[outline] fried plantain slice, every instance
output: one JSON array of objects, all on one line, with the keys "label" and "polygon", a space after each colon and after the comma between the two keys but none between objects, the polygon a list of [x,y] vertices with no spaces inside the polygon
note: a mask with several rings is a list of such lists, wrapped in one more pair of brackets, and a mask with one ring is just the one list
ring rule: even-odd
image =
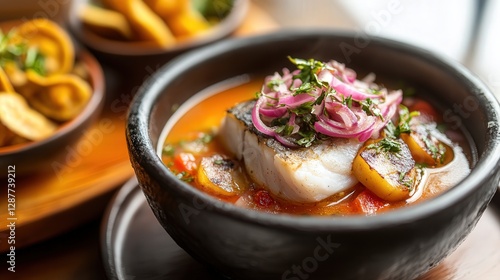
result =
[{"label": "fried plantain slice", "polygon": [[0,92],[14,92],[14,89],[7,75],[3,69],[4,68],[0,67]]},{"label": "fried plantain slice", "polygon": [[203,15],[194,8],[190,0],[146,0],[145,3],[161,17],[167,24],[175,36],[183,39],[194,36],[210,28],[210,24],[203,16]]},{"label": "fried plantain slice", "polygon": [[131,40],[133,37],[133,32],[131,27],[129,23],[124,15],[116,11],[88,4],[83,7],[80,13],[80,17],[85,25],[90,29],[101,36],[106,38],[124,40]]},{"label": "fried plantain slice", "polygon": [[103,0],[104,3],[111,8],[121,13],[126,17],[132,28],[135,32],[139,39],[152,42],[161,47],[166,47],[175,44],[176,40],[168,26],[164,23],[160,17],[141,0]]},{"label": "fried plantain slice", "polygon": [[92,90],[89,84],[79,77],[73,74],[56,75],[48,77],[41,76],[30,70],[26,72],[28,84],[22,91],[24,96],[32,107],[47,117],[54,120],[61,121],[66,121],[72,119],[81,112],[87,103],[91,96]]},{"label": "fried plantain slice", "polygon": [[45,116],[30,108],[25,99],[20,95],[16,93],[8,93],[2,92],[0,95],[0,121],[4,126],[17,135],[30,140],[39,140],[47,137],[54,133],[57,128],[57,125],[45,117]]}]

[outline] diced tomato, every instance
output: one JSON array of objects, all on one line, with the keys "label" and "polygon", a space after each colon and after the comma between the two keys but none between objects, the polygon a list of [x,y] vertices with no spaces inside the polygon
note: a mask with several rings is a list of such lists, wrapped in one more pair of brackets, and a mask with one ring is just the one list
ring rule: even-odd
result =
[{"label": "diced tomato", "polygon": [[174,167],[180,172],[186,171],[188,172],[192,172],[196,170],[197,169],[197,165],[195,161],[196,160],[193,154],[189,153],[178,153],[174,158]]},{"label": "diced tomato", "polygon": [[262,207],[268,207],[274,204],[275,203],[274,199],[270,196],[269,192],[265,190],[259,190],[255,193],[254,198],[254,202],[258,205]]},{"label": "diced tomato", "polygon": [[441,117],[431,104],[425,101],[421,100],[416,100],[415,103],[410,106],[410,111],[419,111],[421,115],[423,115],[427,116],[433,120],[437,122],[439,122]]},{"label": "diced tomato", "polygon": [[366,189],[360,193],[352,202],[353,208],[359,212],[361,212],[367,214],[373,214],[377,212],[381,209],[386,206],[386,202],[374,194],[374,193],[367,189]]}]

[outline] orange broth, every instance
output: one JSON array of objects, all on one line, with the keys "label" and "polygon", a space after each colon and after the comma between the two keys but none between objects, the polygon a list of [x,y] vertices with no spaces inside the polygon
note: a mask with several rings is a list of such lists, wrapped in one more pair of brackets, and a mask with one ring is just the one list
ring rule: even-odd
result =
[{"label": "orange broth", "polygon": [[[220,125],[228,109],[240,102],[255,98],[255,93],[261,89],[262,79],[253,79],[253,80],[202,98],[200,102],[195,104],[179,118],[169,131],[164,145],[165,149],[162,158],[164,162],[175,174],[184,174],[178,177],[188,182],[193,186],[214,196],[221,200],[241,206],[271,213],[284,213],[298,215],[348,215],[357,214],[370,215],[406,206],[413,203],[417,203],[441,193],[455,184],[456,178],[462,176],[469,165],[467,158],[458,144],[453,148],[455,159],[449,165],[454,165],[427,173],[427,183],[415,191],[414,195],[408,200],[396,202],[387,202],[380,199],[359,183],[351,189],[332,196],[322,201],[311,203],[299,203],[283,200],[268,192],[264,186],[259,186],[251,181],[247,175],[243,174],[246,184],[241,192],[237,195],[226,196],[215,193],[197,182],[196,169],[203,157],[218,154],[231,158],[235,157],[226,151],[216,137],[211,139],[210,135],[215,132]],[[186,151],[185,144],[197,147],[204,147],[200,151],[192,152],[192,147]],[[422,101],[418,100],[415,104],[422,107]],[[460,138],[465,145],[465,137],[460,134]],[[184,159],[180,154],[187,155]],[[455,130],[453,135],[458,135]]]}]

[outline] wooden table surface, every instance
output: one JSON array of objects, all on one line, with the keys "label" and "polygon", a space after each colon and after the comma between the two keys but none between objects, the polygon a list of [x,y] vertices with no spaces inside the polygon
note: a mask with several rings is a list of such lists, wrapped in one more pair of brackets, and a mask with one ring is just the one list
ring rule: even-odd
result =
[{"label": "wooden table surface", "polygon": [[[96,165],[92,160],[88,163],[94,166],[84,169],[102,172],[111,162],[117,168],[109,169],[106,187],[98,194],[89,194],[82,191],[82,195],[94,195],[98,197],[87,204],[84,200],[70,211],[62,211],[60,216],[50,218],[55,219],[60,223],[48,223],[42,218],[36,220],[35,226],[24,232],[16,233],[27,242],[24,248],[16,250],[16,273],[12,273],[7,270],[6,253],[2,253],[0,269],[0,279],[106,279],[100,249],[100,229],[102,216],[106,206],[117,189],[133,173],[128,163],[124,139],[124,111],[111,110],[110,101],[120,98],[116,91],[124,92],[113,81],[120,75],[105,67],[106,74],[113,76],[108,88],[114,98],[106,103],[104,115],[100,119],[111,120],[117,129],[113,131],[95,153],[108,154],[107,160]],[[435,269],[422,278],[426,280],[439,279],[457,280],[462,279],[500,279],[500,218],[499,211],[490,206],[474,231],[458,250]],[[257,5],[251,4],[249,16],[234,36],[243,36],[274,30],[280,28],[273,19]],[[80,174],[72,178],[73,183],[79,180],[92,180],[92,173]],[[30,217],[43,216],[43,209],[29,213]],[[59,181],[59,184],[72,185],[71,181]],[[50,234],[42,235],[46,232],[58,233],[55,237]],[[33,192],[41,192],[33,186]],[[131,93],[132,87],[124,90]],[[111,146],[115,152],[108,152]],[[53,227],[50,232],[47,227]],[[260,0],[256,3],[264,2]]]}]

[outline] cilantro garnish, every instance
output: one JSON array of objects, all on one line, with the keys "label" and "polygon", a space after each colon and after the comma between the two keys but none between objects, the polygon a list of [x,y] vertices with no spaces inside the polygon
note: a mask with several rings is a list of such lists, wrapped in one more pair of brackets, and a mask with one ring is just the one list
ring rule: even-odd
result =
[{"label": "cilantro garnish", "polygon": [[363,111],[365,111],[367,115],[370,115],[378,117],[382,120],[384,120],[383,116],[382,116],[380,111],[376,105],[378,103],[370,98],[368,98],[360,102],[359,100],[359,102]]},{"label": "cilantro garnish", "polygon": [[410,177],[411,178],[406,178],[407,176],[408,175],[403,172],[400,172],[399,176],[399,180],[398,180],[402,185],[407,187],[410,191],[413,189],[414,183],[414,179]]},{"label": "cilantro garnish", "polygon": [[409,111],[407,107],[403,105],[400,105],[399,117],[399,121],[397,126],[391,121],[388,122],[385,129],[386,137],[397,138],[399,138],[401,134],[405,133],[407,134],[411,132],[410,123],[411,119],[416,116],[420,115],[419,111],[415,111],[409,112]]},{"label": "cilantro garnish", "polygon": [[[288,55],[288,58],[292,63],[296,65],[297,68],[301,70],[300,73],[294,76],[294,79],[299,79],[305,84],[310,84],[311,88],[314,87],[321,87],[326,86],[324,82],[320,81],[317,75],[318,72],[326,67],[324,63],[313,59],[303,60],[305,59],[293,58]],[[308,85],[304,87],[310,87]]]},{"label": "cilantro garnish", "polygon": [[162,150],[162,154],[166,156],[173,156],[175,152],[175,149],[173,145],[169,144],[168,144],[164,146]]},{"label": "cilantro garnish", "polygon": [[[384,106],[394,106],[395,98],[386,103],[388,91],[384,88],[374,84],[355,83],[355,73],[344,65],[335,61],[323,62],[312,59],[291,58],[289,55],[288,59],[298,68],[293,71],[283,71],[283,77],[277,73],[268,77],[265,86],[272,92],[271,96],[263,92],[257,95],[260,105],[268,110],[279,109],[277,118],[268,117],[261,119],[262,123],[269,128],[257,127],[258,131],[270,136],[279,135],[287,141],[277,139],[284,144],[291,147],[300,146],[307,147],[328,137],[339,137],[352,138],[357,137],[361,141],[365,141],[370,128],[365,122],[385,122],[385,118],[392,118],[393,110],[389,116]],[[378,118],[365,118],[364,115],[373,116]],[[303,95],[295,99],[289,97]],[[285,96],[288,99],[280,99]],[[364,125],[358,126],[359,122]]]},{"label": "cilantro garnish", "polygon": [[194,179],[194,177],[187,172],[185,171],[181,171],[183,172],[180,172],[174,175],[177,177],[177,178],[185,182],[189,182],[188,183],[193,181]]},{"label": "cilantro garnish", "polygon": [[342,104],[346,105],[347,107],[351,108],[353,103],[352,96],[347,96],[349,97],[342,96]]},{"label": "cilantro garnish", "polygon": [[397,153],[401,151],[401,143],[396,140],[396,139],[387,137],[373,144],[368,145],[366,149],[376,149],[377,153],[378,152],[386,151],[385,152]]},{"label": "cilantro garnish", "polygon": [[28,46],[25,42],[13,43],[11,41],[14,30],[4,35],[0,30],[0,66],[4,66],[8,63],[13,63],[20,69],[24,71],[31,69],[40,75],[46,75],[45,60],[45,56],[41,54],[37,48],[32,46]]}]

